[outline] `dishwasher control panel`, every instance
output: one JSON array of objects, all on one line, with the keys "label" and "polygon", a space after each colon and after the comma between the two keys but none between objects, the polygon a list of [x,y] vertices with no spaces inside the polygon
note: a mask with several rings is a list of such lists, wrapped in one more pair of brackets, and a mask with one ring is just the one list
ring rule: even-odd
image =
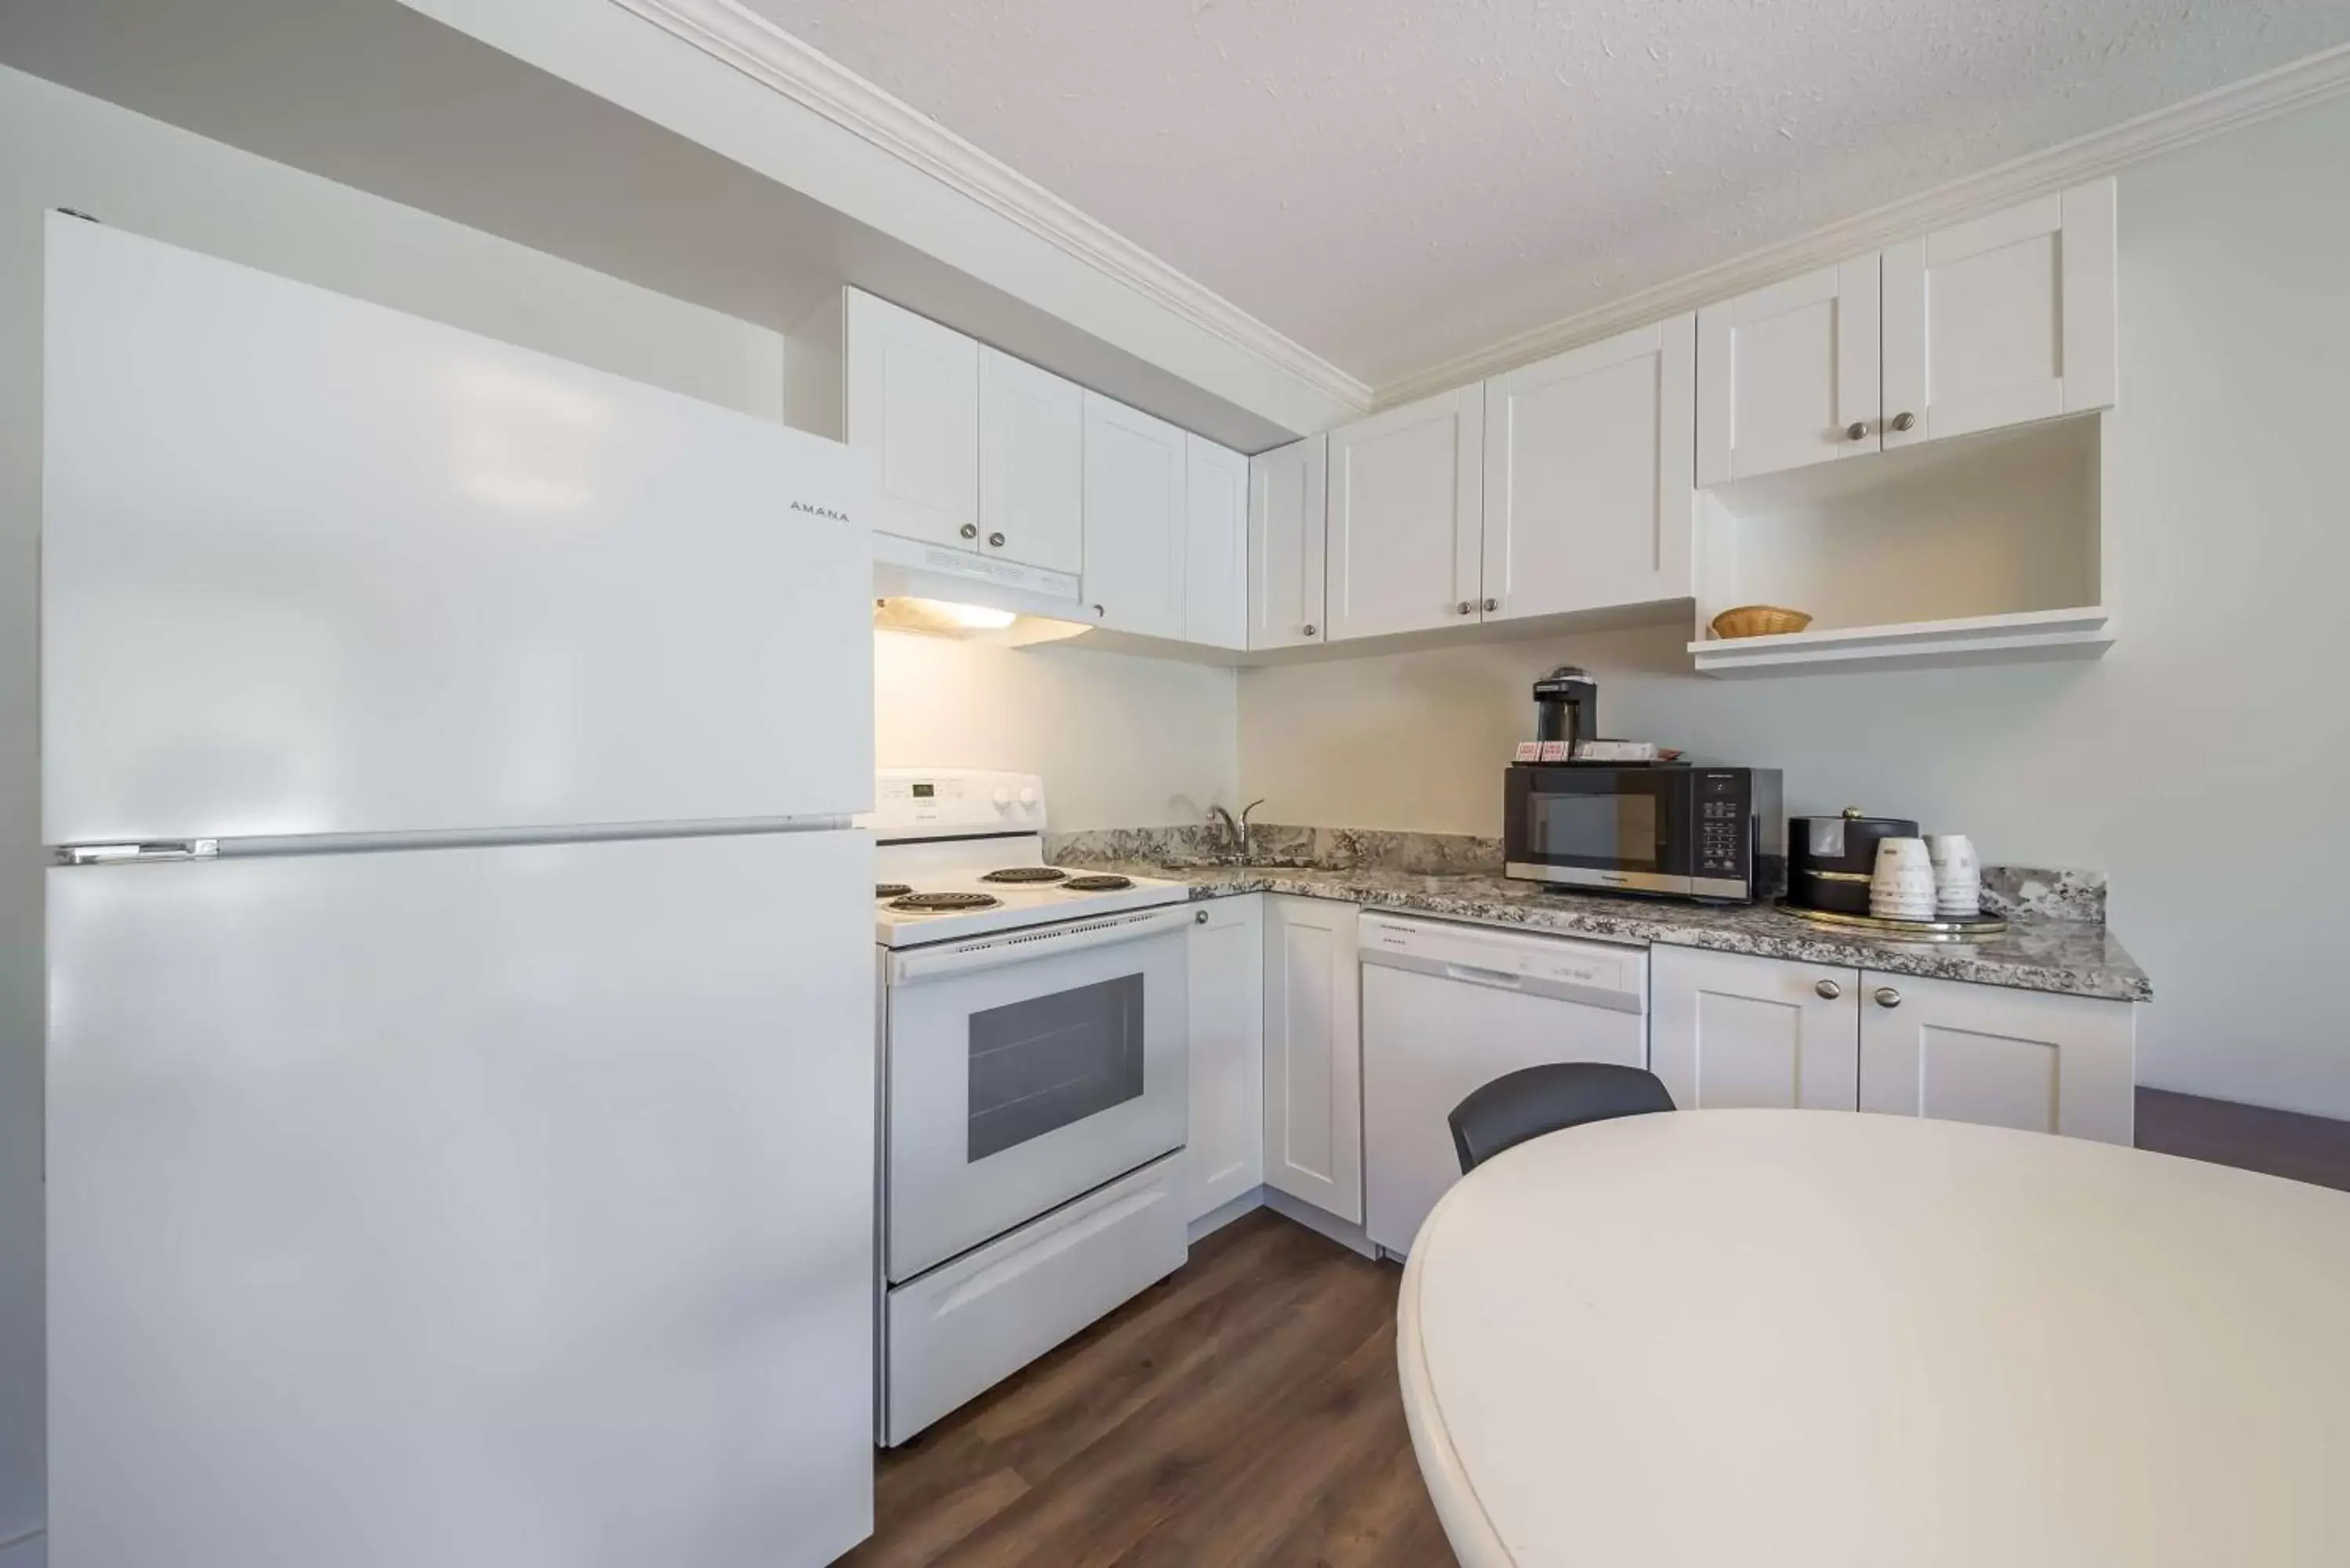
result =
[{"label": "dishwasher control panel", "polygon": [[1365,914],[1358,928],[1358,947],[1363,962],[1386,962],[1472,982],[1503,985],[1529,985],[1543,992],[1630,1012],[1645,1012],[1648,991],[1647,949],[1442,922]]}]

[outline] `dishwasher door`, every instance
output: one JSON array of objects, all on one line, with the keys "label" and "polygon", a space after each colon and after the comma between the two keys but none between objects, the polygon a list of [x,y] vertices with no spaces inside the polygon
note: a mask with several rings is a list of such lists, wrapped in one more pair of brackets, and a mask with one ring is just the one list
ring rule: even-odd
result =
[{"label": "dishwasher door", "polygon": [[1405,1254],[1430,1210],[1461,1175],[1447,1116],[1468,1094],[1506,1073],[1546,1063],[1594,1062],[1646,1067],[1648,1055],[1648,952],[1643,949],[1366,913],[1360,923],[1367,1234],[1389,1254]]}]

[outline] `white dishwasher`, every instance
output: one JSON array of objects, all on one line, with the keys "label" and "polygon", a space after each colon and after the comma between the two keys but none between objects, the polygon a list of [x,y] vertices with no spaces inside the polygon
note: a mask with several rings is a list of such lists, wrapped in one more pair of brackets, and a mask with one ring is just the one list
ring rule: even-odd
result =
[{"label": "white dishwasher", "polygon": [[1461,1174],[1447,1116],[1470,1092],[1512,1071],[1549,1063],[1592,1062],[1646,1067],[1648,1055],[1648,951],[1644,949],[1367,913],[1360,920],[1366,1230],[1371,1241],[1392,1254],[1406,1253],[1427,1214]]}]

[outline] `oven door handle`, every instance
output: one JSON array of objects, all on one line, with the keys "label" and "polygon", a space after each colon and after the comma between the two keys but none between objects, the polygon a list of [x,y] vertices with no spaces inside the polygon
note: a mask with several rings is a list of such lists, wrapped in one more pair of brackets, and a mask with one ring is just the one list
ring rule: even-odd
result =
[{"label": "oven door handle", "polygon": [[890,982],[903,983],[1128,942],[1184,929],[1191,923],[1191,914],[1183,905],[1083,920],[1038,929],[1016,930],[958,944],[949,944],[892,955]]}]

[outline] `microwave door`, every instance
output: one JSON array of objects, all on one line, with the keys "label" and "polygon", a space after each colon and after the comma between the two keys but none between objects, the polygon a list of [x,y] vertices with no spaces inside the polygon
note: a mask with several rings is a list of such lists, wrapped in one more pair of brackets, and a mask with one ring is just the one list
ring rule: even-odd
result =
[{"label": "microwave door", "polygon": [[1686,805],[1678,775],[1629,770],[1514,769],[1511,779],[1508,826],[1509,873],[1565,885],[1650,892],[1680,893],[1688,891],[1688,873],[1676,846],[1686,842]]}]

